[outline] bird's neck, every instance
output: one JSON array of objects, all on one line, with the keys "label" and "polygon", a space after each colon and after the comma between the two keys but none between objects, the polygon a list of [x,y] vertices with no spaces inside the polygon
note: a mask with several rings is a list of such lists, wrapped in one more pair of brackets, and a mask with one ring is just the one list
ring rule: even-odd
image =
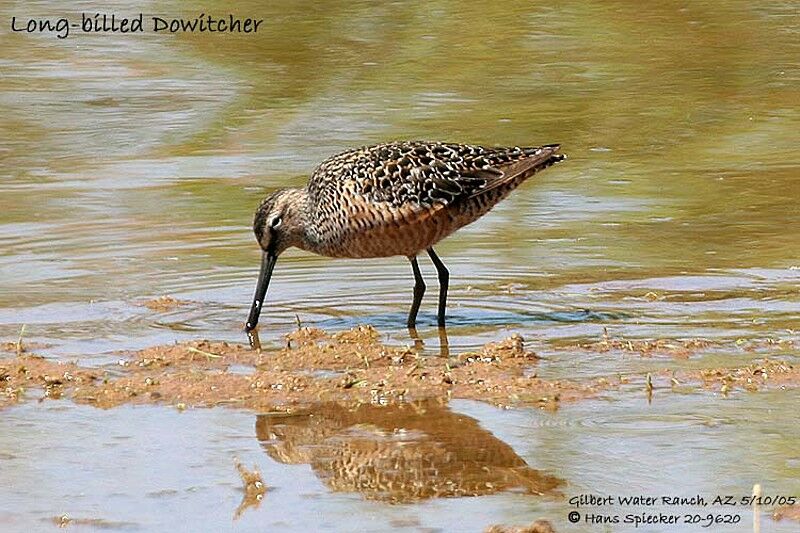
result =
[{"label": "bird's neck", "polygon": [[289,203],[291,207],[285,222],[290,233],[290,245],[311,252],[318,253],[318,233],[314,223],[313,213],[311,213],[308,193],[305,188],[300,188],[296,189],[289,189],[287,193],[292,197]]}]

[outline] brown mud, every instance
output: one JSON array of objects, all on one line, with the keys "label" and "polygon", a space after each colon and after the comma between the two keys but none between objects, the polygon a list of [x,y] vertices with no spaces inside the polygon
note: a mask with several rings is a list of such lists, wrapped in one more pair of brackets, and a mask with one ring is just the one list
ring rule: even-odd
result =
[{"label": "brown mud", "polygon": [[30,343],[21,339],[17,341],[11,341],[0,343],[0,352],[7,352],[14,353],[19,355],[37,350],[41,350],[49,347],[49,345],[42,343],[35,343],[37,342]]},{"label": "brown mud", "polygon": [[538,520],[526,526],[511,526],[493,525],[485,529],[484,533],[556,533],[556,532],[551,523],[546,520]]},{"label": "brown mud", "polygon": [[[261,352],[239,344],[203,341],[152,347],[134,353],[111,367],[89,368],[19,352],[14,356],[0,360],[0,408],[21,401],[38,391],[40,398],[70,398],[75,402],[108,408],[124,404],[167,404],[181,408],[226,405],[260,411],[290,410],[328,402],[387,405],[427,399],[475,399],[499,405],[524,405],[556,410],[560,403],[595,397],[602,393],[641,381],[649,392],[659,387],[692,386],[724,393],[739,389],[753,392],[765,388],[800,386],[800,370],[787,361],[764,356],[740,367],[691,370],[654,370],[652,374],[552,380],[539,378],[535,370],[540,358],[527,348],[518,334],[478,350],[449,357],[421,356],[411,348],[389,346],[381,342],[379,333],[372,327],[362,326],[332,334],[313,328],[300,328],[286,337],[287,346],[277,351]],[[644,357],[653,351],[682,354],[709,347],[711,343],[697,339],[686,341],[625,341],[604,336],[599,342],[580,345],[580,349],[602,352],[616,350],[640,352]],[[747,341],[759,352],[762,345],[782,348],[785,344]]]},{"label": "brown mud", "polygon": [[179,307],[185,306],[191,303],[187,301],[177,299],[168,295],[164,295],[162,296],[141,302],[139,304],[153,311],[160,312],[170,311]]},{"label": "brown mud", "polygon": [[59,528],[67,528],[71,526],[82,526],[97,530],[128,530],[137,528],[137,524],[130,522],[113,521],[97,518],[74,518],[66,514],[54,517],[49,521]]},{"label": "brown mud", "polygon": [[795,521],[800,522],[800,505],[793,505],[789,506],[783,506],[778,508],[773,512],[772,517],[773,519],[778,521],[783,520],[791,520]]},{"label": "brown mud", "polygon": [[[671,380],[683,381],[693,383],[699,382],[706,389],[717,390],[723,394],[733,390],[745,390],[751,392],[755,392],[764,388],[795,388],[800,386],[800,367],[796,367],[784,360],[768,358],[761,358],[745,366],[730,368],[725,367],[676,372],[671,374]],[[668,373],[662,371],[662,376]]]},{"label": "brown mud", "polygon": [[760,339],[738,339],[732,342],[723,342],[700,338],[678,339],[627,339],[623,337],[611,337],[605,327],[601,340],[590,342],[582,342],[571,346],[575,349],[600,353],[622,353],[637,354],[644,358],[659,357],[667,357],[677,359],[687,359],[714,350],[726,349],[734,352],[757,353],[767,351],[771,352],[776,350],[783,351],[794,348],[794,341],[790,339],[778,339],[771,337]]},{"label": "brown mud", "polygon": [[460,398],[481,400],[503,405],[522,404],[553,408],[560,402],[592,397],[619,384],[619,380],[602,378],[590,380],[544,380],[531,371],[539,357],[525,349],[522,337],[513,336],[501,342],[488,344],[478,351],[447,358],[420,356],[410,348],[390,347],[380,342],[378,332],[370,327],[359,327],[332,335],[314,328],[302,328],[287,336],[287,347],[274,352],[257,352],[244,345],[205,341],[154,347],[137,352],[114,368],[87,368],[24,354],[0,362],[0,396],[6,404],[23,399],[27,389],[43,389],[45,397],[58,398],[65,396],[77,402],[107,408],[123,404],[171,404],[179,407],[228,405],[264,411],[329,402],[388,404],[430,398]]},{"label": "brown mud", "polygon": [[685,359],[712,345],[711,341],[704,339],[685,339],[681,340],[665,339],[644,340],[640,339],[611,338],[605,329],[601,340],[594,342],[577,344],[576,348],[583,350],[602,353],[615,351],[620,352],[636,353],[643,357],[664,356]]}]

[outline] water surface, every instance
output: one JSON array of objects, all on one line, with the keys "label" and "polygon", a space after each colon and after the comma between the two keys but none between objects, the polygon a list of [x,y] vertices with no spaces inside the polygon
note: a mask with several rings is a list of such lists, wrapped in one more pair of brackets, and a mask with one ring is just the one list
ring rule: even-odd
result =
[{"label": "water surface", "polygon": [[[800,162],[797,154],[800,126],[800,21],[794,2],[664,2],[644,8],[638,2],[567,2],[556,7],[511,1],[466,5],[456,2],[395,2],[236,3],[236,14],[265,19],[255,36],[73,34],[68,39],[8,32],[10,16],[79,16],[82,11],[189,17],[232,10],[223,2],[138,4],[120,0],[111,3],[5,2],[0,11],[0,339],[14,340],[23,324],[28,338],[51,345],[43,355],[95,365],[114,361],[119,351],[201,337],[239,341],[260,258],[250,229],[253,210],[263,196],[278,187],[302,185],[319,160],[342,149],[374,142],[420,138],[502,145],[560,142],[571,159],[528,182],[491,214],[436,247],[451,270],[449,349],[464,350],[518,332],[546,353],[550,344],[597,338],[604,330],[634,338],[703,337],[732,343],[741,338],[796,338],[800,323]],[[253,414],[219,410],[182,413],[160,408],[127,408],[106,412],[47,401],[6,410],[0,419],[4,488],[0,490],[0,529],[36,529],[60,513],[111,520],[113,527],[167,530],[187,524],[229,527],[240,495],[231,456],[259,465],[271,490],[262,506],[244,513],[236,528],[345,529],[357,515],[372,529],[471,529],[548,517],[567,532],[565,500],[498,490],[494,495],[387,503],[350,489],[337,492],[308,462],[284,463],[260,447]],[[779,392],[722,399],[701,393],[657,398],[650,406],[631,390],[616,397],[564,408],[553,415],[530,410],[505,411],[460,401],[446,417],[461,413],[535,471],[563,480],[565,492],[748,492],[756,481],[773,491],[799,492],[795,393]],[[262,320],[262,341],[278,343],[297,321],[334,330],[371,322],[395,344],[412,343],[403,327],[412,285],[410,267],[403,258],[367,261],[332,260],[292,251],[280,259]],[[551,378],[643,372],[663,363],[585,353],[552,353],[539,372]],[[423,258],[421,267],[430,280],[419,329],[429,354],[437,354],[434,269]],[[156,313],[138,304],[165,293],[192,304]],[[731,348],[707,356],[715,363],[747,360],[748,355]]]}]

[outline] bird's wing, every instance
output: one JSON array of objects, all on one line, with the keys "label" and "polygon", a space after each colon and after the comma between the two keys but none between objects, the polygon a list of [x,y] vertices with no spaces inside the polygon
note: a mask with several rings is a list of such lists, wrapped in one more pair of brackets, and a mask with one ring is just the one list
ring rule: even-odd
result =
[{"label": "bird's wing", "polygon": [[381,232],[401,226],[415,226],[437,216],[442,211],[514,180],[522,181],[536,171],[562,159],[556,145],[524,148],[489,148],[469,145],[417,142],[403,142],[364,147],[339,154],[323,162],[312,175],[307,187],[310,208],[314,227],[308,229],[319,242],[341,242],[354,233],[366,238],[374,231]]},{"label": "bird's wing", "polygon": [[475,196],[542,168],[560,160],[562,156],[556,154],[559,145],[535,147],[503,147],[493,148],[480,146],[417,141],[374,145],[344,152],[325,160],[313,174],[308,187],[312,202],[335,201],[345,189],[351,201],[363,201],[366,205],[423,210],[449,205],[459,200]]}]

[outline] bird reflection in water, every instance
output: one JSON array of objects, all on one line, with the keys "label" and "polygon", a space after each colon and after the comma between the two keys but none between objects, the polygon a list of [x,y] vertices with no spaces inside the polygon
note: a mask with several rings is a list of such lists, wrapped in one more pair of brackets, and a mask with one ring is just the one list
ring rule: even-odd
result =
[{"label": "bird reflection in water", "polygon": [[310,464],[316,475],[333,491],[358,492],[368,499],[395,502],[408,502],[437,497],[457,497],[486,495],[508,490],[515,490],[538,495],[552,493],[563,482],[555,477],[532,469],[506,444],[481,427],[475,419],[450,411],[445,402],[427,401],[390,406],[364,405],[348,407],[333,403],[323,404],[305,413],[293,415],[258,415],[256,423],[257,438],[272,459],[287,464]]}]

